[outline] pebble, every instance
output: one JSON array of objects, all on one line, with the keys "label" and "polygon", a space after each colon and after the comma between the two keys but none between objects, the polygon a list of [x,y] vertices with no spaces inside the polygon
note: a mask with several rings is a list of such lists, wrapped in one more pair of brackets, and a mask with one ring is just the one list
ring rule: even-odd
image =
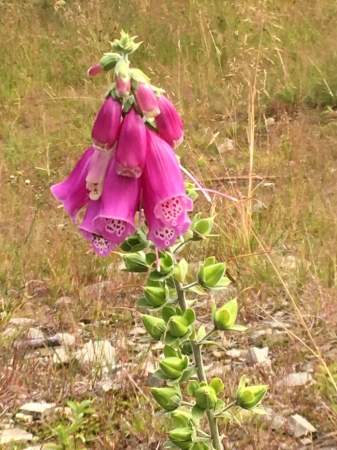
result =
[{"label": "pebble", "polygon": [[107,340],[101,341],[92,341],[92,340],[85,344],[83,348],[76,353],[76,357],[80,362],[84,364],[88,363],[94,365],[99,365],[108,368],[110,372],[116,367],[116,363],[115,358],[116,352],[114,347]]},{"label": "pebble", "polygon": [[297,373],[292,373],[288,375],[284,378],[278,381],[277,381],[276,385],[279,386],[295,387],[304,385],[308,383],[313,384],[314,382],[313,378],[309,372],[299,372]]},{"label": "pebble", "polygon": [[19,428],[10,428],[12,429],[7,429],[3,430],[0,434],[0,444],[6,444],[12,441],[17,442],[28,442],[32,440],[33,440],[33,435]]},{"label": "pebble", "polygon": [[296,414],[289,417],[287,423],[289,432],[293,437],[298,438],[306,436],[310,433],[312,433],[316,432],[316,429],[303,417],[298,414]]},{"label": "pebble", "polygon": [[54,412],[55,408],[55,404],[48,403],[44,403],[33,402],[25,404],[24,405],[20,407],[20,413],[24,415],[32,415],[34,420],[42,419],[47,416],[51,415]]},{"label": "pebble", "polygon": [[246,362],[248,366],[253,366],[259,364],[266,363],[271,360],[268,360],[269,348],[267,347],[262,348],[254,347],[250,347],[247,354],[246,358]]}]

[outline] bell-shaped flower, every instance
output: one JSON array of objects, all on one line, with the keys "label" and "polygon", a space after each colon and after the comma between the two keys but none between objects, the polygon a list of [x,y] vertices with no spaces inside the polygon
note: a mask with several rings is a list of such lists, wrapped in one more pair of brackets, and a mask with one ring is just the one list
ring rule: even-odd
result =
[{"label": "bell-shaped flower", "polygon": [[78,212],[89,202],[89,191],[86,187],[86,179],[91,159],[94,152],[94,147],[89,147],[83,154],[70,174],[65,180],[51,187],[51,191],[55,198],[62,202],[63,206],[75,223]]},{"label": "bell-shaped flower", "polygon": [[175,153],[171,147],[153,131],[147,130],[147,154],[146,163],[142,178],[144,208],[147,219],[152,219],[149,215],[149,209],[153,207],[153,211],[156,218],[160,220],[163,224],[177,231],[182,234],[182,230],[186,228],[186,224],[189,220],[186,212],[192,210],[193,206],[193,202],[186,194],[183,177]]},{"label": "bell-shaped flower", "polygon": [[183,124],[179,115],[176,109],[170,101],[162,94],[158,100],[158,105],[161,112],[155,118],[156,125],[160,136],[172,147],[175,148],[181,144],[183,140],[184,133]]},{"label": "bell-shaped flower", "polygon": [[121,103],[110,96],[105,100],[97,116],[92,129],[92,138],[94,146],[99,150],[106,151],[111,149],[115,143],[117,139],[121,120],[122,108]]},{"label": "bell-shaped flower", "polygon": [[152,118],[159,114],[160,112],[158,105],[158,100],[156,96],[149,83],[138,82],[134,94],[137,103],[140,109],[144,115],[148,118]]},{"label": "bell-shaped flower", "polygon": [[94,201],[95,200],[90,200],[83,222],[79,225],[79,229],[83,236],[92,243],[92,247],[95,252],[100,256],[105,257],[109,255],[111,250],[117,245],[103,237],[100,233],[94,222],[96,217],[99,212],[101,205],[100,200]]},{"label": "bell-shaped flower", "polygon": [[95,148],[94,152],[91,159],[86,180],[86,187],[90,192],[89,196],[92,200],[96,200],[100,198],[102,192],[106,171],[113,152],[113,149],[106,151],[102,151]]},{"label": "bell-shaped flower", "polygon": [[101,208],[95,220],[95,225],[101,232],[102,236],[115,243],[121,243],[127,236],[132,235],[135,231],[134,219],[140,200],[140,183],[139,179],[120,176],[116,171],[116,162],[114,157],[112,157],[109,164],[106,175],[101,198]]},{"label": "bell-shaped flower", "polygon": [[121,126],[116,153],[116,169],[118,174],[129,177],[139,178],[142,173],[145,164],[146,152],[146,146],[147,148],[146,140],[147,138],[146,127],[142,118],[132,107],[124,118]]},{"label": "bell-shaped flower", "polygon": [[125,78],[119,75],[119,76],[116,77],[115,84],[116,82],[115,87],[116,93],[118,97],[126,97],[129,95],[131,88],[131,82],[130,78]]}]

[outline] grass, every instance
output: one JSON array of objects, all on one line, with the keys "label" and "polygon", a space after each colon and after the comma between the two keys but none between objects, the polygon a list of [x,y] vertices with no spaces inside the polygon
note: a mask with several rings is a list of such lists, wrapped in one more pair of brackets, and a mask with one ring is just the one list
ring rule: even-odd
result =
[{"label": "grass", "polygon": [[[307,416],[319,430],[318,437],[322,439],[335,431],[337,422],[335,388],[326,373],[321,374],[322,357],[313,359],[311,350],[320,353],[335,379],[336,276],[337,203],[335,181],[337,166],[337,103],[336,4],[327,0],[309,4],[305,0],[279,2],[253,0],[224,3],[217,0],[197,0],[151,3],[146,0],[89,2],[53,0],[22,2],[0,0],[0,57],[3,68],[0,75],[0,142],[3,156],[0,165],[0,246],[3,256],[0,267],[1,330],[5,329],[11,316],[30,316],[48,332],[69,331],[77,335],[79,344],[83,338],[78,329],[81,320],[110,322],[109,327],[90,325],[90,336],[118,340],[112,324],[118,324],[126,337],[138,315],[134,313],[121,323],[116,304],[132,309],[137,292],[127,287],[142,284],[139,278],[114,274],[120,262],[116,254],[107,260],[96,257],[51,196],[49,187],[67,175],[89,141],[91,125],[109,82],[108,76],[92,80],[86,77],[87,68],[97,61],[122,28],[145,41],[132,61],[151,76],[153,83],[165,89],[181,111],[186,129],[186,142],[179,151],[183,163],[208,186],[226,191],[242,200],[237,206],[216,196],[210,208],[216,215],[218,239],[191,249],[185,256],[195,261],[212,252],[225,261],[238,286],[242,320],[257,328],[273,318],[292,325],[287,339],[272,348],[277,376],[262,375],[261,381],[271,383],[270,403],[281,400],[291,410]],[[27,398],[56,399],[62,405],[70,398],[80,400],[81,377],[90,382],[91,374],[62,369],[58,371],[47,361],[42,368],[39,358],[13,354],[10,340],[0,337],[0,403],[12,413]],[[295,396],[275,392],[276,377],[304,368],[309,360],[319,375],[317,386],[303,389]],[[233,431],[243,445],[262,448],[271,438],[279,442],[286,438],[257,421],[249,435],[245,424]],[[99,436],[117,432],[120,439],[114,448],[120,448],[130,439],[128,426],[113,419],[113,428],[107,433],[112,399],[102,399]],[[89,301],[81,294],[84,287],[103,280],[112,280],[113,292],[100,300]],[[125,411],[138,403],[141,393],[123,391],[115,402],[127,403]],[[149,411],[145,407],[137,414],[139,443],[146,435],[145,421]],[[66,309],[54,303],[61,296],[69,296],[74,300]],[[221,153],[221,146],[226,138],[234,140],[234,150]],[[196,208],[209,212],[209,206],[201,198]],[[237,375],[227,374],[229,385],[235,385]],[[155,438],[160,442],[160,425],[158,420]],[[275,118],[275,125],[265,125],[269,117]],[[36,373],[27,373],[28,367],[35,367]],[[249,345],[248,337],[237,344]],[[132,423],[136,416],[130,415],[126,423]]]}]

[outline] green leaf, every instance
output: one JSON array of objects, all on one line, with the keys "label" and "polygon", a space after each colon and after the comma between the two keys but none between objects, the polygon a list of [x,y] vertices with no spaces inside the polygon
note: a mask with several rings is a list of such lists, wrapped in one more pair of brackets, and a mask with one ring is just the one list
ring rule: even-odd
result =
[{"label": "green leaf", "polygon": [[165,380],[169,380],[170,378],[162,372],[163,371],[159,369],[153,373],[153,376],[159,379]]},{"label": "green leaf", "polygon": [[199,383],[195,380],[190,380],[187,386],[187,391],[190,396],[194,396],[195,391],[199,388]]},{"label": "green leaf", "polygon": [[215,265],[216,263],[216,258],[213,256],[209,257],[204,260],[203,266],[206,267],[210,266],[211,265]]},{"label": "green leaf", "polygon": [[176,280],[182,283],[184,282],[188,271],[188,264],[185,259],[181,259],[178,264],[175,264],[174,269],[173,275]]},{"label": "green leaf", "polygon": [[251,408],[250,411],[256,414],[263,415],[267,414],[264,408],[262,407],[253,407],[255,408]]},{"label": "green leaf", "polygon": [[196,405],[194,405],[192,409],[192,415],[194,420],[200,420],[204,415],[206,411],[206,410],[201,408]]},{"label": "green leaf", "polygon": [[234,324],[230,329],[230,330],[237,331],[246,331],[248,328],[242,325],[238,324]]},{"label": "green leaf", "polygon": [[197,373],[197,369],[198,368],[193,367],[186,369],[183,373],[183,374],[180,379],[180,383],[181,383],[188,380],[190,377]]},{"label": "green leaf", "polygon": [[176,312],[172,307],[166,306],[162,309],[162,317],[166,323],[167,323],[172,316],[176,315]]},{"label": "green leaf", "polygon": [[163,352],[165,357],[175,357],[179,356],[177,351],[171,346],[167,345],[165,345]]},{"label": "green leaf", "polygon": [[209,386],[211,386],[215,391],[217,393],[221,392],[224,388],[224,385],[221,379],[217,377],[215,377],[210,381]]},{"label": "green leaf", "polygon": [[142,297],[138,299],[135,304],[137,307],[144,308],[149,308],[147,307],[151,306],[147,301],[145,297]]},{"label": "green leaf", "polygon": [[204,325],[201,325],[197,333],[197,340],[200,342],[206,335],[206,330]]},{"label": "green leaf", "polygon": [[214,410],[216,415],[218,413],[219,413],[225,408],[225,404],[222,400],[218,399],[217,400]]},{"label": "green leaf", "polygon": [[189,326],[190,325],[195,321],[195,313],[193,309],[188,308],[185,312],[184,314],[184,318],[185,318]]}]

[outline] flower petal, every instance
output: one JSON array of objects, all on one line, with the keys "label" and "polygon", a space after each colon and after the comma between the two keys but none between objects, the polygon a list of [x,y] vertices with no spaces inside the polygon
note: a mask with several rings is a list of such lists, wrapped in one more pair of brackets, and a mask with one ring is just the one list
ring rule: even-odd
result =
[{"label": "flower petal", "polygon": [[137,87],[134,93],[135,98],[140,109],[146,117],[151,118],[149,117],[154,117],[159,113],[158,100],[149,83],[138,82]]},{"label": "flower petal", "polygon": [[86,183],[87,188],[90,192],[89,196],[92,200],[96,200],[100,198],[102,191],[106,172],[108,164],[111,158],[113,152],[113,148],[108,151],[103,151],[95,149],[91,159],[86,179],[87,185]]},{"label": "flower petal", "polygon": [[54,196],[63,203],[64,208],[71,217],[74,222],[76,221],[76,217],[78,213],[89,201],[89,192],[86,186],[86,178],[91,159],[94,152],[93,147],[89,147],[83,154],[68,177],[63,181],[51,187],[51,191]]},{"label": "flower petal", "polygon": [[140,196],[140,180],[136,178],[131,178],[118,175],[116,171],[116,162],[114,156],[110,161],[105,179],[101,201],[101,208],[95,220],[95,226],[105,238],[115,243],[121,243],[127,236],[132,235],[135,231],[134,218],[139,204]]},{"label": "flower petal", "polygon": [[92,139],[95,146],[102,150],[110,150],[116,142],[118,135],[120,123],[121,121],[122,107],[119,101],[114,99],[110,95],[105,101],[102,106],[97,116],[92,129]]},{"label": "flower petal", "polygon": [[132,107],[123,120],[117,146],[116,154],[117,172],[120,175],[139,178],[144,168],[146,155],[146,128],[142,118],[136,112]]},{"label": "flower petal", "polygon": [[155,117],[156,126],[160,135],[171,147],[175,148],[182,143],[184,131],[183,124],[179,115],[173,104],[162,94],[158,101],[159,108],[161,113]]}]

